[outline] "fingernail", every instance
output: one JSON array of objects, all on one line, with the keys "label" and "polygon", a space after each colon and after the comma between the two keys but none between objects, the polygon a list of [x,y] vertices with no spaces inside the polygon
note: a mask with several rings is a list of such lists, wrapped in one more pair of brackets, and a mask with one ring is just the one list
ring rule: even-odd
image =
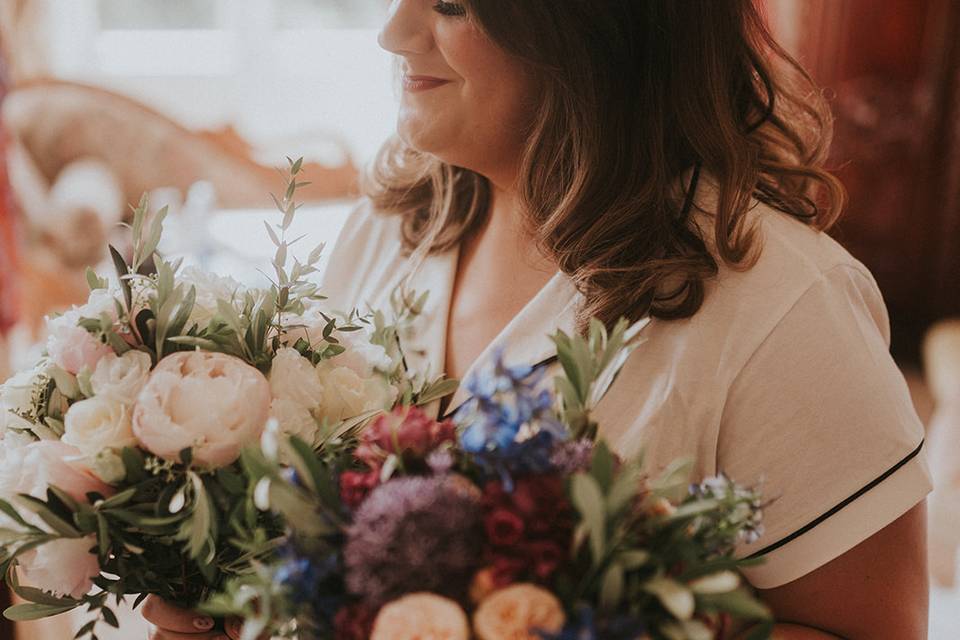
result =
[{"label": "fingernail", "polygon": [[198,616],[193,619],[192,623],[195,628],[202,631],[207,631],[211,629],[214,625],[214,620],[209,616]]}]

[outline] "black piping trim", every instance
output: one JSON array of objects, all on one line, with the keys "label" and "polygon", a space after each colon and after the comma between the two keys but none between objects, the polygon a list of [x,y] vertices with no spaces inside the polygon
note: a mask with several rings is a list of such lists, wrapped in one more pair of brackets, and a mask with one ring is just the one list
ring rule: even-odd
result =
[{"label": "black piping trim", "polygon": [[835,514],[858,498],[878,485],[918,455],[923,447],[925,440],[921,440],[919,445],[905,457],[877,478],[817,518],[800,529],[755,553],[751,554],[748,559],[759,557],[769,553],[785,545],[814,528]]}]

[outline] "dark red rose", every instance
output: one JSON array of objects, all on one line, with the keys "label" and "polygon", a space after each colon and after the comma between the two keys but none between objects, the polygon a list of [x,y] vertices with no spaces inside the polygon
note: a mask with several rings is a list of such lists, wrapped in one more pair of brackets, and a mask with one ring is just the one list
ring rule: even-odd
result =
[{"label": "dark red rose", "polygon": [[379,482],[379,472],[375,470],[366,472],[346,471],[341,474],[340,479],[340,491],[341,499],[345,506],[351,509],[356,509],[366,498],[372,490],[378,486]]},{"label": "dark red rose", "polygon": [[525,549],[530,559],[534,574],[541,580],[548,580],[553,574],[561,565],[566,557],[565,549],[555,542],[551,541],[538,541],[526,545]]},{"label": "dark red rose", "polygon": [[520,541],[524,531],[524,522],[513,512],[504,508],[497,508],[484,516],[484,524],[488,541],[495,546],[511,546],[516,544]]},{"label": "dark red rose", "polygon": [[375,612],[361,603],[354,603],[342,607],[334,617],[334,636],[336,640],[367,640],[372,630]]},{"label": "dark red rose", "polygon": [[518,581],[526,572],[527,566],[526,559],[505,555],[501,555],[494,558],[490,566],[492,572],[493,582],[498,589]]}]

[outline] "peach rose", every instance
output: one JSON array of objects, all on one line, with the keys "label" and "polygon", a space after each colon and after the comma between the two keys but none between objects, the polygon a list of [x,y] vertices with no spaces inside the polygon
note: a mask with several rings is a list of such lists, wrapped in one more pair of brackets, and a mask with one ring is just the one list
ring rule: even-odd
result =
[{"label": "peach rose", "polygon": [[231,463],[238,457],[242,447],[257,441],[263,430],[269,414],[271,396],[269,383],[261,372],[237,358],[226,354],[195,351],[175,353],[163,359],[154,370],[138,397],[133,414],[133,432],[144,448],[165,459],[178,461],[180,451],[192,446],[194,460],[203,465],[218,467]]},{"label": "peach rose", "polygon": [[520,583],[498,590],[482,601],[474,614],[473,621],[474,630],[479,640],[539,640],[542,636],[537,632],[558,633],[562,629],[565,622],[565,616],[561,603],[553,594],[538,586],[527,583]]},{"label": "peach rose", "polygon": [[376,617],[371,635],[369,640],[467,640],[469,636],[469,625],[466,615],[460,606],[454,601],[432,593],[423,592],[406,595],[383,606]]}]

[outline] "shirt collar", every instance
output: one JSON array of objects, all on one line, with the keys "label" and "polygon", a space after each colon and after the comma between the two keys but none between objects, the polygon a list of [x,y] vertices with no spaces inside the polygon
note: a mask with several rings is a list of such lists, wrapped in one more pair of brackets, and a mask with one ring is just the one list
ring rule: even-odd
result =
[{"label": "shirt collar", "polygon": [[[468,399],[469,394],[462,383],[492,361],[497,351],[501,349],[507,365],[535,365],[554,355],[555,347],[550,337],[560,329],[571,335],[576,329],[576,313],[581,297],[567,275],[558,271],[485,348],[464,374],[461,384],[446,409],[448,415]],[[453,250],[446,253],[427,257],[412,281],[412,286],[419,291],[429,290],[427,301],[421,314],[416,320],[415,333],[412,340],[414,347],[408,354],[408,367],[432,379],[443,372],[445,359],[447,327],[459,251]]]}]

